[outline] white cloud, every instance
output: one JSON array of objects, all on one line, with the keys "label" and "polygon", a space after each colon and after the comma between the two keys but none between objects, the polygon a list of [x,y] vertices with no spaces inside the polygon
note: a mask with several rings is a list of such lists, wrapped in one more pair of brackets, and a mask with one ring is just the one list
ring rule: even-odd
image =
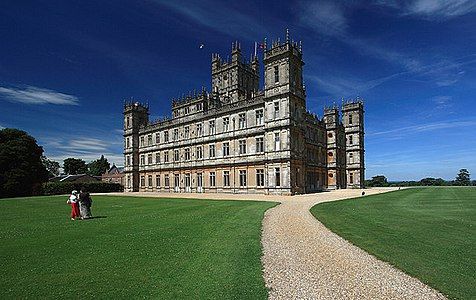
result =
[{"label": "white cloud", "polygon": [[323,34],[331,36],[343,35],[347,28],[347,20],[345,16],[343,7],[337,3],[332,1],[313,1],[309,2],[303,2],[300,4],[301,10],[300,21],[307,26],[310,27]]},{"label": "white cloud", "polygon": [[23,88],[4,87],[0,86],[0,97],[12,102],[18,102],[28,104],[45,104],[68,105],[79,105],[79,99],[75,96],[58,92],[57,91],[31,86],[27,86]]},{"label": "white cloud", "polygon": [[239,36],[246,39],[262,39],[261,35],[266,31],[263,25],[257,19],[222,4],[229,2],[221,2],[221,1],[210,3],[207,1],[191,1],[185,2],[181,1],[155,0],[155,3],[168,8],[196,23],[207,27],[219,32],[230,35],[234,37]]},{"label": "white cloud", "polygon": [[449,121],[433,123],[423,124],[411,126],[402,127],[389,130],[372,132],[367,133],[367,136],[391,136],[393,138],[401,137],[409,134],[425,132],[438,130],[445,129],[463,127],[472,127],[476,126],[476,121],[470,120],[472,121]]},{"label": "white cloud", "polygon": [[419,15],[427,17],[440,17],[449,18],[464,15],[476,11],[476,2],[473,0],[416,0],[407,5],[405,8],[407,14]]},{"label": "white cloud", "polygon": [[405,1],[383,0],[375,0],[376,5],[384,6],[399,10],[403,16],[404,15],[413,16],[431,20],[448,19],[472,13],[476,11],[476,2],[473,0],[409,0]]}]

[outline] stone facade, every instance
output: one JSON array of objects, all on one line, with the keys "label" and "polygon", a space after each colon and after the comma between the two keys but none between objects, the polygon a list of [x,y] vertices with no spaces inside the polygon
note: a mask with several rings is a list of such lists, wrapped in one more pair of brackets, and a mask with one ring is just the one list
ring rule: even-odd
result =
[{"label": "stone facade", "polygon": [[364,180],[364,111],[362,101],[353,101],[343,104],[341,121],[338,109],[334,107],[325,109],[324,119],[320,119],[306,110],[306,95],[302,77],[303,60],[301,46],[290,40],[287,33],[285,43],[274,42],[269,49],[264,43],[264,89],[259,90],[259,62],[255,54],[248,64],[243,60],[239,43],[233,43],[231,61],[223,61],[218,54],[212,54],[212,93],[204,89],[172,102],[172,118],[149,122],[149,106],[138,103],[125,103],[124,110],[125,191],[262,193],[277,194],[297,194],[349,187],[362,187]]}]

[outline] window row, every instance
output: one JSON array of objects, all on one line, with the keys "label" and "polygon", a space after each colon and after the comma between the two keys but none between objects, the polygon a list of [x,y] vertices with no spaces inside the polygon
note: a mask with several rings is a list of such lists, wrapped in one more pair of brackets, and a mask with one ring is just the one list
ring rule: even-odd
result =
[{"label": "window row", "polygon": [[[156,187],[158,188],[162,186],[162,178],[164,187],[172,187],[170,174],[165,174],[163,175],[155,175],[155,182],[153,175],[141,176],[140,179],[140,187]],[[192,175],[189,173],[183,175],[182,182],[179,174],[173,174],[173,187],[181,187],[179,186],[191,187],[193,182],[191,179]],[[265,174],[264,169],[258,169],[255,171],[256,185],[258,187],[265,187]],[[239,170],[238,179],[239,187],[248,187],[247,178],[247,170]],[[281,171],[279,167],[274,168],[274,187],[281,187]],[[222,172],[222,186],[227,187],[231,186],[230,176],[230,171],[226,170]],[[209,187],[217,187],[217,172],[212,171],[208,172],[209,180]],[[196,187],[203,187],[204,181],[204,173],[196,173]],[[131,188],[131,179],[128,175],[127,182],[127,186]]]},{"label": "window row", "polygon": [[[149,165],[162,163],[177,162],[182,160],[187,161],[194,159],[205,159],[205,149],[208,149],[208,154],[207,158],[213,158],[217,157],[217,151],[215,143],[207,146],[198,146],[194,147],[194,153],[191,147],[184,148],[183,153],[178,149],[172,150],[167,150],[160,152],[145,154],[141,154],[139,164],[142,165]],[[264,145],[264,137],[257,137],[255,140],[255,149],[254,153],[264,153],[265,148]],[[236,154],[243,155],[251,152],[247,147],[246,139],[243,139],[238,141],[238,153]],[[221,156],[226,157],[230,156],[230,142],[222,142]],[[280,150],[280,140],[279,133],[275,133],[275,150]],[[131,166],[132,155],[126,155],[125,166]],[[153,160],[155,155],[155,161]]]}]

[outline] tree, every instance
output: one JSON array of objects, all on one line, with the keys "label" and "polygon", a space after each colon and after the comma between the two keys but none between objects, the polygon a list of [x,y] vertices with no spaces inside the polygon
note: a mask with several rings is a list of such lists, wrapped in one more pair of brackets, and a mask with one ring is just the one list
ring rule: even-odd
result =
[{"label": "tree", "polygon": [[462,186],[469,186],[470,184],[470,174],[468,170],[466,169],[460,169],[458,174],[455,180],[455,185]]},{"label": "tree", "polygon": [[43,152],[43,148],[37,144],[36,140],[26,132],[18,129],[5,128],[0,131],[0,198],[5,197],[28,196],[38,194],[41,189],[41,184],[48,179],[48,173],[41,160]]},{"label": "tree", "polygon": [[373,176],[372,179],[367,181],[366,184],[369,187],[385,187],[389,185],[387,181],[387,178],[383,175],[376,175],[378,176]]},{"label": "tree", "polygon": [[93,176],[100,176],[106,172],[110,168],[110,164],[104,156],[105,155],[101,155],[100,159],[90,162],[88,165],[89,170],[88,173],[89,174]]},{"label": "tree", "polygon": [[51,177],[58,176],[59,174],[60,164],[57,162],[49,159],[45,156],[43,155],[41,158],[42,162],[46,169],[49,173],[49,177]]},{"label": "tree", "polygon": [[84,160],[80,159],[72,158],[68,158],[64,160],[63,169],[64,167],[64,172],[69,175],[83,174],[87,172],[88,170],[87,166]]}]

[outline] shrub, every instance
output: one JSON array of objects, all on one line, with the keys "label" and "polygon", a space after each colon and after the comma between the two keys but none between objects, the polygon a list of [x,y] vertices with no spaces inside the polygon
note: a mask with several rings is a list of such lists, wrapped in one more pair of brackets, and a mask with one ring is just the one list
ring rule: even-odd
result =
[{"label": "shrub", "polygon": [[43,195],[50,195],[69,194],[73,190],[79,190],[83,188],[90,193],[119,192],[123,192],[123,186],[117,183],[97,182],[78,183],[72,182],[48,182],[43,184]]}]

